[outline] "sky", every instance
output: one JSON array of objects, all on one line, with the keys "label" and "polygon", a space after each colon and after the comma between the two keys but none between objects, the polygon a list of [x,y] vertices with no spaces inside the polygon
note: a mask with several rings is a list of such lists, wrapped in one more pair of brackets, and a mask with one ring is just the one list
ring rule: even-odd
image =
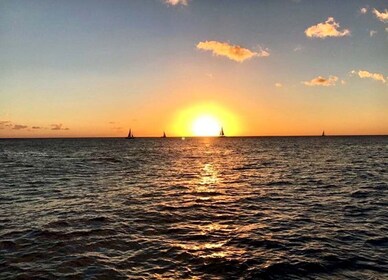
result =
[{"label": "sky", "polygon": [[125,136],[130,127],[136,136],[161,136],[164,130],[168,136],[216,135],[221,125],[228,136],[279,135],[320,135],[324,129],[327,135],[370,134],[388,134],[388,6],[386,1],[250,0],[76,0],[1,0],[0,5],[0,137],[108,137]]}]

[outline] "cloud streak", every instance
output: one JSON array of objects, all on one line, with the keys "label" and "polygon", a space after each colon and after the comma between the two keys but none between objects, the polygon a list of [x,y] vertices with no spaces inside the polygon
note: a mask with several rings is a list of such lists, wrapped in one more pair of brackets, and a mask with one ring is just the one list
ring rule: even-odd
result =
[{"label": "cloud streak", "polygon": [[69,128],[63,127],[63,124],[52,124],[51,126],[51,130],[57,130],[55,131],[62,130],[69,130]]},{"label": "cloud streak", "polygon": [[333,17],[329,17],[324,23],[319,23],[308,28],[305,31],[306,36],[312,38],[319,38],[323,39],[327,37],[339,37],[350,36],[350,30],[346,29],[340,30],[340,26],[339,23],[335,22],[334,18]]},{"label": "cloud streak", "polygon": [[323,86],[327,87],[331,86],[335,86],[337,81],[338,81],[338,78],[339,77],[330,75],[328,78],[327,78],[320,76],[316,77],[309,81],[306,81],[302,82],[304,85],[309,86]]},{"label": "cloud streak", "polygon": [[186,0],[165,0],[164,2],[169,5],[175,6],[176,5],[183,5],[187,6],[188,5],[188,1]]},{"label": "cloud streak", "polygon": [[376,81],[379,81],[385,84],[386,82],[386,81],[383,74],[377,73],[372,73],[368,71],[364,70],[358,70],[360,71],[352,70],[351,73],[351,75],[358,75],[359,78],[367,78],[372,79]]},{"label": "cloud streak", "polygon": [[377,19],[381,21],[381,22],[388,23],[388,11],[386,8],[385,10],[381,12],[376,9],[372,9],[374,10],[372,11],[374,15],[375,15]]},{"label": "cloud streak", "polygon": [[201,50],[207,51],[211,51],[213,55],[218,56],[223,56],[235,61],[240,62],[256,57],[268,57],[270,54],[268,49],[262,49],[260,46],[260,50],[256,52],[240,46],[238,45],[232,45],[228,43],[224,42],[212,41],[204,41],[198,43],[196,47]]},{"label": "cloud streak", "polygon": [[28,128],[28,126],[24,125],[15,124],[12,129],[15,130],[20,130]]}]

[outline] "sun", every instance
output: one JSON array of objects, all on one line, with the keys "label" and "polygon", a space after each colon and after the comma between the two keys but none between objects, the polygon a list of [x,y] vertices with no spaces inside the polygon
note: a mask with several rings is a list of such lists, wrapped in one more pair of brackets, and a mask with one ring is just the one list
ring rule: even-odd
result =
[{"label": "sun", "polygon": [[191,137],[190,136],[210,137],[219,136],[222,127],[226,136],[233,136],[240,135],[241,128],[240,121],[236,115],[224,105],[219,103],[200,102],[202,103],[193,104],[185,108],[182,108],[176,111],[171,120],[172,123],[170,135],[183,136]]},{"label": "sun", "polygon": [[215,117],[208,115],[202,115],[195,119],[192,124],[192,130],[194,135],[197,136],[215,136],[219,135],[219,134],[221,127],[220,123]]}]

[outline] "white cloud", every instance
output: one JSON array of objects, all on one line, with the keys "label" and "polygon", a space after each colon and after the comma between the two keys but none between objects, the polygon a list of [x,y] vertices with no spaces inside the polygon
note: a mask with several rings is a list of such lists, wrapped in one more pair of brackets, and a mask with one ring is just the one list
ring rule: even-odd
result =
[{"label": "white cloud", "polygon": [[372,9],[374,10],[372,11],[378,20],[379,19],[381,22],[388,23],[388,11],[386,8],[385,10],[381,12],[376,9]]},{"label": "white cloud", "polygon": [[255,57],[266,57],[270,55],[269,50],[260,48],[260,50],[256,52],[240,46],[236,45],[232,45],[228,43],[215,41],[205,41],[203,42],[199,42],[196,47],[199,49],[207,51],[212,51],[213,55],[220,56],[224,56],[230,59],[238,62],[242,62],[248,59]]},{"label": "white cloud", "polygon": [[368,12],[368,8],[367,7],[363,7],[360,9],[360,13],[362,14],[366,14]]},{"label": "white cloud", "polygon": [[386,81],[383,74],[377,73],[372,73],[368,71],[364,70],[358,70],[360,71],[352,70],[351,73],[351,75],[357,75],[361,78],[367,78],[374,79],[372,80],[383,82],[381,83],[386,83]]},{"label": "white cloud", "polygon": [[340,25],[336,22],[335,21],[333,17],[329,17],[324,23],[319,23],[310,27],[305,30],[305,33],[307,37],[323,38],[330,37],[337,37],[350,36],[350,30],[346,29],[340,30]]},{"label": "white cloud", "polygon": [[338,80],[338,78],[339,77],[330,75],[328,78],[327,78],[320,76],[316,77],[309,81],[307,81],[301,82],[305,85],[308,86],[323,86],[327,87],[330,86],[335,86],[335,85]]},{"label": "white cloud", "polygon": [[173,6],[181,4],[182,5],[186,5],[184,6],[188,5],[188,1],[186,0],[164,0],[165,3],[169,5],[173,5]]},{"label": "white cloud", "polygon": [[371,38],[372,37],[376,34],[377,34],[377,31],[373,30],[370,30],[369,34]]}]

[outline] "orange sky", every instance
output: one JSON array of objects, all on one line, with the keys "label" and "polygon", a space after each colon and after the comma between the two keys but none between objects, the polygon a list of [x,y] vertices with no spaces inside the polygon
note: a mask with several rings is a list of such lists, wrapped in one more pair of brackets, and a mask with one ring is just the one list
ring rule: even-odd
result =
[{"label": "orange sky", "polygon": [[[228,136],[277,135],[320,135],[324,129],[328,135],[365,134],[388,134],[388,102],[386,46],[386,3],[382,1],[371,2],[367,5],[361,1],[343,2],[333,1],[330,6],[319,2],[313,4],[302,1],[269,2],[233,1],[228,5],[222,5],[216,1],[191,1],[166,4],[165,1],[116,1],[112,4],[92,2],[88,0],[84,3],[54,1],[49,5],[46,1],[4,1],[0,7],[1,23],[4,27],[0,47],[0,137],[122,137],[131,128],[136,136],[161,136],[164,130],[168,136],[187,136],[208,134],[210,128],[217,136],[221,125]],[[203,123],[203,130],[193,126],[206,116],[210,124]]]}]

